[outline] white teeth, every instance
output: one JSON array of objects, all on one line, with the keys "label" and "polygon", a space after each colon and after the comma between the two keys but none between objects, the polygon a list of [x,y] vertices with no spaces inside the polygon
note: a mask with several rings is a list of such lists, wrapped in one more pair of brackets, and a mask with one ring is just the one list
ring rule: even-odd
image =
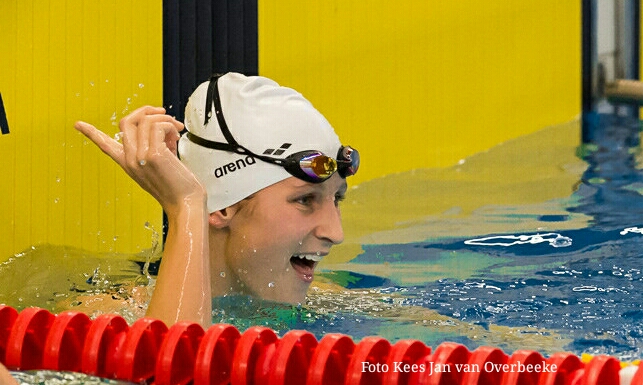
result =
[{"label": "white teeth", "polygon": [[318,262],[322,260],[323,258],[323,256],[319,255],[314,255],[306,254],[304,255],[295,255],[296,257],[309,260],[316,262]]}]

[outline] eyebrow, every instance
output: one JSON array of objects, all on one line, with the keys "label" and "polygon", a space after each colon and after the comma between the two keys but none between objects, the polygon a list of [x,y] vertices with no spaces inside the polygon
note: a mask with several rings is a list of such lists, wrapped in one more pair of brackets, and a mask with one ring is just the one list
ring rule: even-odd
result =
[{"label": "eyebrow", "polygon": [[[297,189],[303,189],[312,188],[318,191],[324,191],[324,184],[315,184],[308,182],[304,181],[296,180],[296,184],[292,186]],[[348,186],[345,178],[334,193],[340,193],[344,196],[348,190]]]}]

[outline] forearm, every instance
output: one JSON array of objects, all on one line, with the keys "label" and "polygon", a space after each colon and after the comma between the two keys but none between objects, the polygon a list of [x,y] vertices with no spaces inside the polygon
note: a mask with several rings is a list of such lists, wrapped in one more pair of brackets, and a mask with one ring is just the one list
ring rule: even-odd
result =
[{"label": "forearm", "polygon": [[17,380],[13,378],[8,370],[1,364],[0,365],[0,384],[7,385],[18,385],[18,384]]},{"label": "forearm", "polygon": [[167,211],[169,224],[168,233],[156,284],[153,295],[148,308],[147,315],[164,321],[168,326],[182,320],[197,322],[206,328],[211,322],[211,297],[208,234],[208,219],[205,206],[205,197],[186,199],[178,208]]}]

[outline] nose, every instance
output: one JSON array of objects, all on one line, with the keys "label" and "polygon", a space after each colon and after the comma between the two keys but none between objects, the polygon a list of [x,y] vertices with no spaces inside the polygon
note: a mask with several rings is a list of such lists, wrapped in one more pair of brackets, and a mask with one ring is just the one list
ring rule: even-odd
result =
[{"label": "nose", "polygon": [[340,209],[334,202],[327,202],[321,211],[319,217],[319,221],[315,229],[315,235],[316,237],[332,244],[338,244],[344,241],[344,234],[342,225]]}]

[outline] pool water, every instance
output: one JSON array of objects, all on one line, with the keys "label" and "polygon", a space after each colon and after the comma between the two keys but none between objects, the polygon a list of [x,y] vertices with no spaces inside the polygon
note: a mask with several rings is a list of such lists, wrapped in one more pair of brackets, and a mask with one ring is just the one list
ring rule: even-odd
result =
[{"label": "pool water", "polygon": [[[643,179],[638,122],[604,116],[598,144],[578,146],[579,123],[575,121],[513,140],[466,159],[449,169],[416,170],[369,181],[351,189],[342,205],[346,238],[320,265],[306,303],[293,307],[237,296],[214,299],[213,321],[231,323],[243,330],[251,325],[269,326],[281,333],[291,329],[307,329],[319,338],[327,332],[346,333],[356,340],[369,335],[380,335],[392,341],[408,338],[420,339],[433,347],[445,341],[461,342],[471,349],[483,345],[499,346],[507,352],[525,348],[548,354],[559,351],[613,355],[625,361],[641,358],[643,345],[643,277],[641,262],[643,246]],[[131,321],[145,313],[145,300],[134,292],[149,292],[153,278],[140,272],[143,262],[160,257],[156,248],[140,255],[94,254],[58,245],[38,245],[0,264],[0,301],[18,309],[36,305],[57,312],[70,308],[91,314],[116,311]]]},{"label": "pool water", "polygon": [[34,371],[12,372],[12,376],[17,380],[19,384],[24,385],[38,384],[39,385],[129,385],[133,385],[132,383],[99,378],[78,373],[46,371]]},{"label": "pool water", "polygon": [[[453,208],[443,214],[388,233],[381,232],[388,241],[363,244],[361,253],[349,261],[335,264],[325,276],[353,290],[373,289],[397,295],[399,308],[427,309],[452,320],[479,327],[489,333],[482,337],[478,332],[445,337],[473,347],[491,342],[510,351],[525,346],[548,354],[556,350],[610,354],[625,360],[640,358],[643,345],[643,279],[641,259],[643,247],[643,178],[639,136],[641,122],[603,116],[598,144],[576,146],[574,152],[584,167],[564,156],[553,156],[551,160],[542,159],[544,168],[558,169],[559,173],[578,174],[572,185],[556,177],[539,178],[548,172],[525,167],[524,171],[540,184],[557,183],[570,186],[569,194],[526,204],[504,204],[498,199],[457,218],[444,221],[449,229],[461,222],[460,234],[445,236],[440,228],[441,220],[453,215]],[[389,242],[398,232],[416,233],[418,228],[425,233],[425,241]],[[517,179],[516,184],[527,184],[525,202],[542,187]],[[400,327],[377,326],[378,333],[394,338]],[[511,337],[499,342],[492,334],[510,336],[531,334],[527,343]],[[524,161],[512,159],[515,169],[522,169]],[[529,157],[530,143],[519,143]],[[564,137],[564,128],[557,128],[560,138]],[[471,183],[472,190],[480,191],[481,187]],[[517,186],[510,194],[521,188]]]}]

